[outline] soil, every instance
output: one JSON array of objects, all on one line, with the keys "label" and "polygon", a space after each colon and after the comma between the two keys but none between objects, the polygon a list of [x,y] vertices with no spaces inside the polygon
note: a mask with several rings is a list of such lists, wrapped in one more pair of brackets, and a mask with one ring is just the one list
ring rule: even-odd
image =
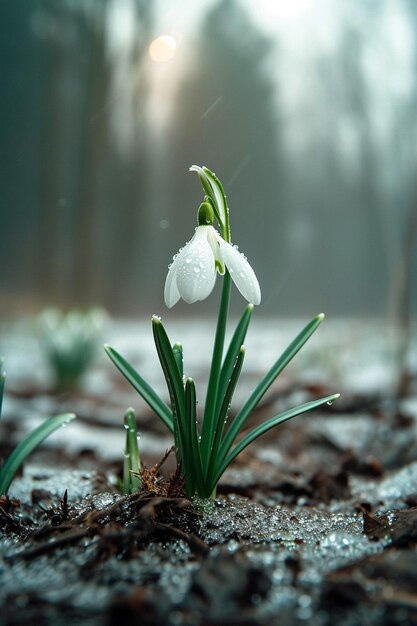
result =
[{"label": "soil", "polygon": [[[65,396],[50,393],[34,379],[28,384],[8,385],[0,453],[4,457],[37,417],[70,408],[79,418],[33,453],[0,506],[2,556],[0,566],[1,625],[8,626],[24,624],[51,625],[113,626],[133,623],[170,626],[279,625],[343,626],[417,624],[417,384],[411,375],[401,399],[388,393],[382,385],[368,385],[366,392],[347,386],[340,400],[324,410],[292,421],[267,434],[242,453],[221,479],[217,500],[210,502],[188,501],[181,492],[172,454],[158,471],[158,480],[149,479],[145,491],[125,497],[118,491],[123,437],[122,408],[132,403],[131,392],[112,368],[104,366],[107,378],[100,388],[86,385],[83,391]],[[250,427],[287,406],[341,390],[328,387],[328,379],[296,372],[275,386],[251,419]],[[144,407],[140,413],[142,459],[148,468],[159,462],[172,443],[163,426]],[[103,370],[97,369],[94,380],[103,380]],[[245,384],[251,385],[253,372],[249,371]],[[105,398],[102,387],[113,390]]]}]

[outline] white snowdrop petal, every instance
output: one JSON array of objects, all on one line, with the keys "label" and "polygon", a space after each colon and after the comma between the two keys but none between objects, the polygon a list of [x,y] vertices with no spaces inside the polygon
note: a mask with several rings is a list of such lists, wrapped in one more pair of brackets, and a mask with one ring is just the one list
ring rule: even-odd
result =
[{"label": "white snowdrop petal", "polygon": [[177,303],[181,296],[177,286],[177,276],[178,268],[181,262],[181,258],[191,244],[193,240],[192,238],[190,241],[185,244],[173,258],[173,263],[169,267],[168,274],[166,278],[164,292],[164,297],[165,303],[168,308],[171,308]]},{"label": "white snowdrop petal", "polygon": [[178,257],[179,263],[176,270],[176,284],[179,294],[187,303],[191,304],[199,300],[204,300],[213,290],[216,278],[216,272],[213,252],[207,238],[207,227],[201,226],[196,231],[195,235],[187,247]]},{"label": "white snowdrop petal", "polygon": [[180,294],[177,287],[176,276],[178,265],[176,262],[179,259],[178,258],[174,261],[169,270],[166,278],[164,292],[164,298],[166,306],[169,308],[173,307],[178,301],[180,298]]},{"label": "white snowdrop petal", "polygon": [[256,305],[260,304],[261,300],[261,293],[259,283],[253,270],[244,256],[235,248],[220,237],[217,238],[220,246],[220,253],[234,283],[242,295],[247,301]]}]

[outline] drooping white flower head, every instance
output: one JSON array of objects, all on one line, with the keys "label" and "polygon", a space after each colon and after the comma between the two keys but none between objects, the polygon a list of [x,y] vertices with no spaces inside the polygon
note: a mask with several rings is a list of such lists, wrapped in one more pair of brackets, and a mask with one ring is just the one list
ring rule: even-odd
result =
[{"label": "drooping white flower head", "polygon": [[164,295],[166,305],[170,308],[176,304],[181,297],[190,304],[208,297],[214,288],[217,272],[223,275],[226,267],[233,281],[243,297],[251,303],[258,305],[262,299],[259,284],[255,274],[244,255],[239,252],[237,248],[224,240],[212,225],[212,218],[200,219],[201,212],[206,215],[213,211],[207,203],[203,203],[200,208],[199,221],[200,225],[196,228],[194,236],[175,256],[166,278]]}]

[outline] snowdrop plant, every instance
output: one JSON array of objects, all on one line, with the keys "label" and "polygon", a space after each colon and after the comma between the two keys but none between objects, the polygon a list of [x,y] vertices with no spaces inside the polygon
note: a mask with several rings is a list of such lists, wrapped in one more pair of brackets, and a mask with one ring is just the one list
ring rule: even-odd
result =
[{"label": "snowdrop plant", "polygon": [[[181,297],[190,304],[208,297],[213,289],[217,274],[223,276],[223,285],[204,410],[200,426],[198,422],[195,381],[184,375],[183,349],[180,343],[172,344],[159,317],[152,317],[153,334],[157,352],[166,381],[170,399],[169,407],[132,366],[113,348],[105,346],[106,351],[119,370],[159,417],[173,434],[178,464],[182,471],[187,495],[202,498],[215,497],[218,482],[227,468],[242,450],[268,430],[296,416],[335,400],[340,394],[335,394],[297,406],[272,417],[239,438],[249,417],[273,382],[315,331],[324,318],[323,314],[316,316],[294,339],[258,384],[233,419],[229,422],[229,412],[233,396],[242,368],[245,355],[244,341],[254,307],[261,302],[261,292],[255,273],[246,259],[231,242],[229,212],[223,186],[215,175],[206,167],[193,166],[190,170],[197,173],[205,193],[204,200],[198,211],[198,225],[192,238],[176,255],[169,269],[165,285],[165,302],[168,307],[174,306]],[[226,349],[225,340],[232,281],[248,303]],[[217,223],[220,233],[213,227]]]},{"label": "snowdrop plant", "polygon": [[[74,419],[75,415],[70,413],[55,416],[48,419],[34,430],[21,442],[20,442],[0,468],[0,496],[7,494],[9,488],[19,469],[26,459],[29,454],[50,435],[59,428],[66,425]],[[2,367],[2,361],[0,358],[0,417],[1,412],[4,388],[6,375]]]},{"label": "snowdrop plant", "polygon": [[70,391],[75,389],[95,357],[102,329],[107,319],[107,315],[103,309],[94,308],[84,312],[77,310],[71,310],[65,313],[58,309],[53,307],[45,309],[40,315],[38,322],[41,334],[42,342],[51,370],[54,376],[56,391]]}]

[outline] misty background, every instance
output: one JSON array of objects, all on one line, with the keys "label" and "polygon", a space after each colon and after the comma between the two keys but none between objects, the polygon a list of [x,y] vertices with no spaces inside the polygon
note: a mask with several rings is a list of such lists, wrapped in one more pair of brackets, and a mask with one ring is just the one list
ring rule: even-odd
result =
[{"label": "misty background", "polygon": [[[192,237],[203,191],[196,175],[187,171],[192,164],[207,165],[224,183],[231,211],[232,238],[253,265],[262,288],[263,302],[258,312],[273,316],[313,315],[322,310],[333,316],[367,316],[408,320],[416,309],[417,261],[417,3],[413,0],[231,0],[179,1],[121,0],[1,0],[2,85],[1,104],[2,199],[1,204],[2,259],[0,269],[2,315],[6,318],[35,313],[48,304],[65,308],[103,306],[115,315],[145,315],[164,312],[163,288],[168,265],[180,246]],[[219,300],[213,296],[191,309],[181,302],[172,311],[173,316],[213,313]],[[157,60],[150,55],[151,43],[165,35],[170,59]],[[243,300],[235,294],[235,305],[242,309]]]}]

